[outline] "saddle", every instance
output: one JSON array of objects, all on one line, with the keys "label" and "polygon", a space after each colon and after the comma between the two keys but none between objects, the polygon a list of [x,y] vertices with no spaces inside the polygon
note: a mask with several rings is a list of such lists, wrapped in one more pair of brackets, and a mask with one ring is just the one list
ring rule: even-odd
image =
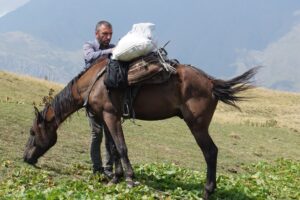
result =
[{"label": "saddle", "polygon": [[[158,52],[153,52],[145,56],[139,57],[129,62],[123,62],[114,60],[110,60],[105,68],[98,73],[96,78],[94,82],[88,90],[90,91],[95,82],[106,72],[107,72],[104,82],[108,90],[115,89],[123,89],[126,91],[125,93],[123,109],[123,116],[128,118],[135,118],[133,107],[133,102],[141,86],[147,84],[160,84],[165,82],[169,80],[172,74],[176,74],[176,67],[179,63],[176,59],[172,60],[168,59],[166,51],[162,48],[157,51]],[[87,100],[86,98],[84,105],[85,107],[87,104]]]},{"label": "saddle", "polygon": [[107,74],[106,78],[104,82],[108,89],[124,89],[128,87],[136,85],[151,84],[159,84],[164,82],[168,80],[172,74],[176,74],[176,68],[174,67],[179,62],[171,62],[167,59],[165,51],[159,51],[157,52],[153,52],[145,56],[139,57],[129,62],[123,62],[114,60],[110,60],[107,67]]}]

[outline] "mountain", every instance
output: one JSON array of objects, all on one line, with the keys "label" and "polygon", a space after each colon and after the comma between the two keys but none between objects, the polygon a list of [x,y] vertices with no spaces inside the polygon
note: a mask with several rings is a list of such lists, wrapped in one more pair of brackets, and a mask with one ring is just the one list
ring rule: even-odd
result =
[{"label": "mountain", "polygon": [[69,80],[79,72],[83,68],[82,56],[80,51],[68,51],[60,49],[61,48],[52,47],[47,43],[45,41],[39,40],[29,35],[22,32],[8,32],[6,33],[0,33],[0,41],[2,41],[0,44],[0,65],[2,70],[10,71],[21,74],[25,74],[50,80],[60,82],[65,82]]},{"label": "mountain", "polygon": [[[161,46],[171,39],[171,43],[167,46],[170,58],[176,58],[183,63],[192,64],[215,76],[222,77],[232,77],[236,72],[235,63],[238,49],[262,49],[270,43],[285,34],[294,23],[292,14],[300,5],[298,1],[285,2],[276,0],[270,4],[257,0],[247,2],[238,0],[224,1],[206,1],[202,0],[185,2],[181,1],[164,1],[158,0],[146,1],[140,0],[120,1],[116,0],[106,1],[90,0],[86,1],[74,0],[31,0],[30,2],[16,10],[0,18],[0,33],[17,32],[30,36],[34,40],[46,44],[49,52],[54,52],[59,49],[60,54],[80,53],[83,42],[94,39],[94,27],[97,21],[104,19],[110,21],[114,27],[113,43],[117,43],[119,39],[131,29],[132,24],[140,22],[152,22],[156,24],[156,34],[159,45]],[[63,58],[56,58],[57,62],[46,63],[61,72],[64,68],[59,61]],[[1,39],[0,43],[5,43],[7,47],[0,49],[3,55],[4,49],[10,49],[13,55],[15,50],[14,42],[8,43]],[[23,67],[18,64],[24,60],[12,63],[9,61],[10,70]],[[75,61],[69,61],[68,67],[75,62],[79,67],[82,63],[82,54]],[[0,69],[9,68],[2,65],[4,58],[7,62],[11,57],[2,57]],[[58,79],[67,82],[69,77],[61,75]],[[30,48],[24,51],[31,52]],[[39,63],[40,67],[45,63]],[[38,48],[45,48],[44,45]]]}]

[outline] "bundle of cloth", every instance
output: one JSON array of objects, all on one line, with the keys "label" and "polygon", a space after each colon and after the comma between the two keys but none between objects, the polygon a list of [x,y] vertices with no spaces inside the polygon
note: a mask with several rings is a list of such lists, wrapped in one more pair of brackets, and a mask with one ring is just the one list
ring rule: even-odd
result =
[{"label": "bundle of cloth", "polygon": [[155,24],[151,23],[137,23],[139,24],[134,24],[131,30],[125,36],[120,39],[114,50],[111,58],[115,60],[123,61],[127,62],[132,60],[138,57],[144,56],[150,53],[155,50],[157,46],[155,42],[154,41],[154,36]]},{"label": "bundle of cloth", "polygon": [[113,51],[107,70],[107,77],[104,83],[108,89],[121,88],[128,88],[128,72],[130,65],[134,59],[150,54],[152,52],[157,50],[156,42],[154,42],[154,33],[155,25],[152,23],[139,23],[133,25],[132,29],[123,37],[119,41]]}]

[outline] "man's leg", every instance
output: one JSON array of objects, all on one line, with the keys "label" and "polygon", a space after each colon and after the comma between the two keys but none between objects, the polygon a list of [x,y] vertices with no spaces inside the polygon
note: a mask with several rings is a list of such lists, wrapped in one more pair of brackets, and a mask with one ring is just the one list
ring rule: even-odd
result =
[{"label": "man's leg", "polygon": [[103,168],[102,164],[100,146],[102,141],[103,135],[102,131],[102,127],[100,123],[93,114],[87,111],[87,114],[89,118],[89,122],[91,129],[91,141],[90,154],[93,166],[93,173],[97,173],[98,172],[103,173]]},{"label": "man's leg", "polygon": [[104,127],[105,142],[105,146],[106,152],[105,157],[104,168],[104,172],[107,176],[111,177],[113,176],[113,172],[114,156],[113,147],[114,145],[112,137],[111,137],[109,132],[106,127],[105,129]]}]

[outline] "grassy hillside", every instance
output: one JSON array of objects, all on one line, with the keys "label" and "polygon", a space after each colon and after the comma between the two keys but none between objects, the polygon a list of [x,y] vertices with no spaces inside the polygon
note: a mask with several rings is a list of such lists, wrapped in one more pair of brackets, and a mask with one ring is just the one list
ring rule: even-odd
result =
[{"label": "grassy hillside", "polygon": [[[300,141],[300,94],[278,92],[259,88],[248,92],[244,95],[254,97],[250,101],[239,103],[242,112],[221,103],[219,104],[210,128],[211,135],[219,148],[218,169],[219,174],[227,174],[237,177],[243,174],[249,174],[248,166],[264,161],[266,165],[277,166],[279,158],[290,159],[292,163],[285,166],[299,167],[300,151],[299,147]],[[39,104],[43,96],[47,95],[50,88],[54,89],[57,94],[64,86],[28,77],[20,76],[0,71],[0,183],[6,183],[14,177],[13,173],[36,173],[33,169],[22,163],[22,155],[32,121],[34,116],[32,102]],[[202,154],[188,129],[182,120],[175,117],[167,120],[152,122],[141,121],[137,120],[136,125],[127,120],[124,124],[124,129],[130,158],[136,169],[149,163],[165,163],[169,167],[174,164],[178,167],[199,171],[203,174],[206,167]],[[79,179],[90,174],[90,164],[89,151],[90,133],[87,119],[83,110],[76,113],[59,128],[58,142],[44,157],[40,159],[38,164],[44,171],[38,172],[48,180],[49,173],[55,174],[57,180],[74,174],[72,178]],[[185,188],[188,192],[200,187],[200,185]],[[193,192],[191,196],[198,194]],[[11,167],[12,171],[7,170]],[[300,194],[295,193],[291,196]]]}]

